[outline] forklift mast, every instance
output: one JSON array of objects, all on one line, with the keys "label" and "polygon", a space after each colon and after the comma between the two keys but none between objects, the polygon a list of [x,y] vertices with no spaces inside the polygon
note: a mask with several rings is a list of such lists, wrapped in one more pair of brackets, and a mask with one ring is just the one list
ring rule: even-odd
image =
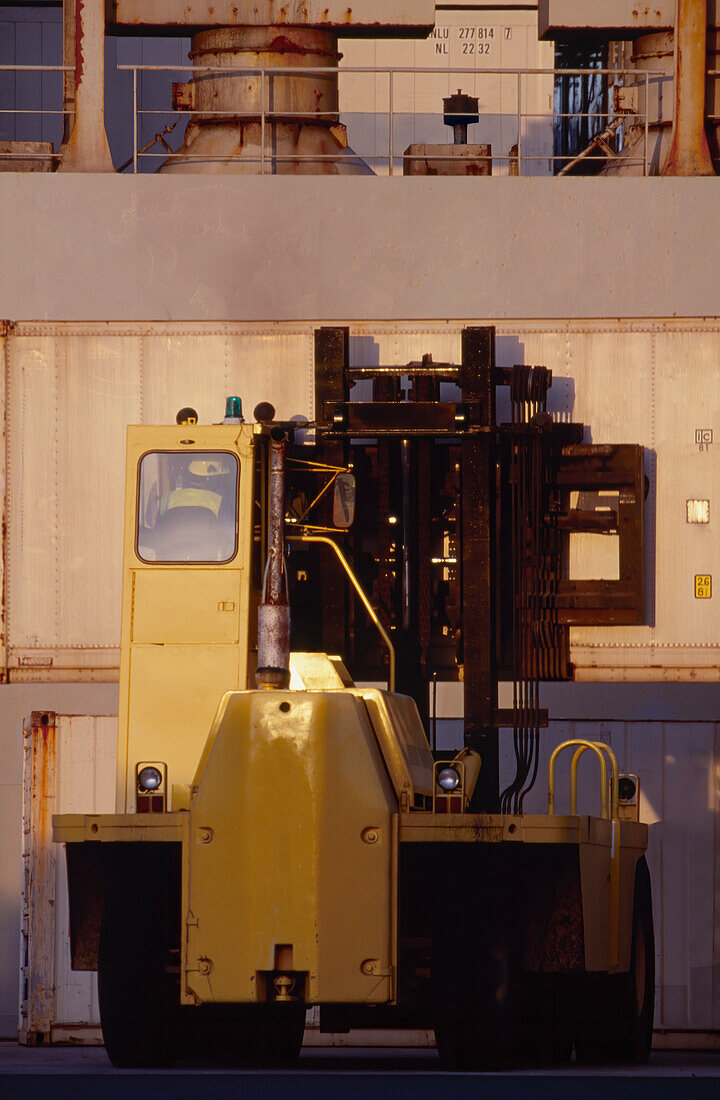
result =
[{"label": "forklift mast", "polygon": [[[573,679],[569,648],[569,626],[627,624],[643,622],[643,447],[584,444],[585,425],[554,419],[546,407],[553,374],[543,366],[496,367],[494,327],[464,328],[460,364],[434,362],[430,353],[409,364],[362,366],[351,364],[348,328],[320,328],[315,335],[315,445],[312,465],[302,461],[308,447],[289,447],[288,529],[295,533],[289,571],[293,624],[292,648],[344,653],[355,680],[387,680],[387,654],[366,616],[359,612],[333,557],[302,546],[302,536],[321,531],[340,543],[397,651],[397,691],[413,696],[435,749],[433,689],[439,680],[463,682],[464,746],[481,753],[482,768],[471,806],[474,812],[519,811],[537,773],[539,734],[548,717],[539,705],[539,682]],[[584,531],[618,538],[619,578],[573,580],[569,575],[569,538]],[[338,527],[336,496],[325,491],[342,470],[351,472],[355,483],[356,520],[348,527]],[[518,764],[514,783],[500,792],[498,729],[511,727]],[[498,423],[496,395],[500,386],[509,391],[509,421]],[[498,708],[498,681],[513,683],[513,707]]]}]

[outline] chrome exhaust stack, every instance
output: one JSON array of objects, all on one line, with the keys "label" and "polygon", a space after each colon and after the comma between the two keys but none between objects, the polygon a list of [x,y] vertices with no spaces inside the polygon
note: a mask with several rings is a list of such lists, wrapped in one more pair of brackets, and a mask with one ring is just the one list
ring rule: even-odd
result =
[{"label": "chrome exhaust stack", "polygon": [[258,665],[255,676],[257,686],[262,689],[286,689],[290,682],[290,609],[284,555],[285,467],[285,435],[281,428],[271,430],[270,440],[269,512],[268,521],[268,553],[264,572],[262,596],[258,611]]}]

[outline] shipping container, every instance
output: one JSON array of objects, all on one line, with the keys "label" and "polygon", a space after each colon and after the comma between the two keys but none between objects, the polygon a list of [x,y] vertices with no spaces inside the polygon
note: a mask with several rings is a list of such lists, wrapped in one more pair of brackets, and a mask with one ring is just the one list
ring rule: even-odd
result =
[{"label": "shipping container", "polygon": [[[120,611],[120,559],[125,427],[129,423],[173,423],[177,409],[191,404],[205,423],[222,419],[226,394],[240,394],[248,419],[257,401],[272,401],[280,418],[313,418],[313,332],[317,325],[189,324],[19,324],[2,339],[6,346],[7,515],[6,570],[7,651],[2,662],[10,681],[117,678]],[[498,365],[543,364],[554,372],[548,408],[564,419],[584,422],[587,443],[640,443],[645,449],[645,561],[646,613],[644,626],[571,628],[571,654],[577,680],[719,680],[720,644],[716,606],[720,569],[720,544],[713,534],[720,479],[714,435],[720,418],[716,365],[720,349],[720,324],[714,321],[498,322]],[[439,362],[459,362],[461,323],[351,325],[351,359],[356,365],[403,364],[429,353]],[[618,539],[607,535],[573,535],[571,543],[571,578],[618,576]]]},{"label": "shipping container", "polygon": [[115,716],[57,716],[52,712],[32,712],[23,730],[23,823],[19,1041],[28,1045],[67,1041],[86,1043],[101,1043],[96,973],[88,971],[71,970],[68,891],[64,845],[52,844],[52,814],[56,812],[114,812],[117,722]]},{"label": "shipping container", "polygon": [[[716,978],[720,933],[715,914],[715,900],[720,894],[720,834],[716,825],[720,809],[720,722],[642,721],[560,719],[553,722],[543,738],[538,779],[525,804],[526,812],[546,813],[548,759],[553,748],[566,739],[578,737],[604,741],[616,751],[621,771],[640,775],[640,818],[650,824],[648,858],[653,887],[657,986],[655,1046],[720,1046],[720,1037],[710,1034],[720,1026],[720,990]],[[71,971],[66,879],[63,846],[51,844],[50,821],[52,813],[112,812],[114,808],[116,718],[67,716],[35,712],[24,730],[23,883],[20,1030],[21,1042],[59,1041],[96,1042],[100,1040],[95,973]],[[311,1013],[307,1041],[315,1045],[371,1044],[427,1045],[433,1042],[430,1033],[336,1037],[317,1034],[317,1013]],[[580,769],[579,806],[582,812],[599,813],[599,782],[593,762],[587,760]],[[569,800],[569,754],[558,768],[558,811],[567,813]],[[510,731],[502,735],[501,779],[509,782],[515,772]]]}]

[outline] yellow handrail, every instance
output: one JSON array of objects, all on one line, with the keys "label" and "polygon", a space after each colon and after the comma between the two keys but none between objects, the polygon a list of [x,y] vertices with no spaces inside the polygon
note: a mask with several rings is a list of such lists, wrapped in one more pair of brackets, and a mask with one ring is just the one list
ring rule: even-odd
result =
[{"label": "yellow handrail", "polygon": [[287,537],[286,541],[290,542],[319,543],[327,545],[333,550],[359,597],[368,614],[384,641],[389,653],[389,667],[388,684],[390,692],[395,692],[396,670],[396,659],[395,650],[391,640],[377,616],[355,575],[337,543],[328,537],[316,535],[294,535]]},{"label": "yellow handrail", "polygon": [[616,755],[610,746],[598,741],[582,745],[575,752],[571,763],[570,790],[570,814],[577,814],[577,775],[579,760],[585,751],[591,746],[608,754],[612,769],[612,777],[610,783],[610,818],[614,821],[619,820],[619,767]]},{"label": "yellow handrail", "polygon": [[[572,739],[561,744],[552,753],[549,764],[548,811],[552,815],[555,811],[555,764],[560,753],[566,748],[577,746],[572,758],[570,781],[570,814],[577,815],[577,773],[580,758],[589,748],[599,757],[601,768],[601,817],[606,819],[610,816],[611,839],[610,855],[609,933],[608,938],[609,956],[611,968],[616,968],[619,961],[620,862],[620,852],[618,828],[619,822],[619,768],[616,755],[611,747],[602,742],[594,742],[582,739]],[[607,769],[605,753],[610,760],[612,771],[610,786],[610,806],[609,810]]]},{"label": "yellow handrail", "polygon": [[[609,815],[608,806],[608,781],[606,761],[602,751],[597,747],[596,743],[583,739],[571,739],[557,746],[551,755],[549,763],[548,796],[548,814],[555,814],[555,769],[556,761],[560,753],[567,748],[575,746],[583,746],[583,751],[590,749],[595,752],[600,762],[601,780],[601,817],[607,819]],[[571,808],[571,812],[577,813],[576,809]]]}]

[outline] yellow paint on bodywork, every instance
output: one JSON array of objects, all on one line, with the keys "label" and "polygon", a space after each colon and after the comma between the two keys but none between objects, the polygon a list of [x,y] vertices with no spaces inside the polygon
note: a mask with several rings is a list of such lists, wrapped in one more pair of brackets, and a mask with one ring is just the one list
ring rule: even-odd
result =
[{"label": "yellow paint on bodywork", "polygon": [[262,972],[274,969],[277,945],[291,946],[294,971],[306,974],[305,994],[308,1002],[387,1003],[393,999],[396,950],[394,927],[396,878],[392,821],[398,803],[363,698],[349,690],[320,692],[229,692],[223,699],[197,775],[190,815],[190,841],[184,856],[186,938],[183,947],[184,996],[187,1001],[246,1002],[262,998]]},{"label": "yellow paint on bodywork", "polygon": [[431,795],[433,786],[433,760],[415,701],[407,696],[385,692],[377,689],[354,688],[353,691],[365,701],[385,762],[403,810],[412,807],[415,792]]},{"label": "yellow paint on bodywork", "polygon": [[[187,424],[173,427],[132,427],[128,428],[123,579],[123,605],[118,730],[117,810],[121,813],[135,810],[135,765],[138,760],[157,760],[167,764],[168,790],[191,783],[222,693],[247,688],[250,605],[249,555],[252,537],[253,427]],[[188,455],[194,452],[228,452],[237,456],[239,464],[237,554],[228,563],[198,564],[153,563],[141,560],[136,550],[136,519],[139,461],[153,451]],[[161,498],[171,487],[158,486]]]},{"label": "yellow paint on bodywork", "polygon": [[132,628],[132,643],[173,644],[198,643],[205,645],[239,642],[240,624],[238,614],[228,614],[224,609],[225,605],[232,604],[235,611],[239,608],[243,575],[242,570],[194,567],[189,577],[186,567],[157,566],[136,571],[133,591]]}]

